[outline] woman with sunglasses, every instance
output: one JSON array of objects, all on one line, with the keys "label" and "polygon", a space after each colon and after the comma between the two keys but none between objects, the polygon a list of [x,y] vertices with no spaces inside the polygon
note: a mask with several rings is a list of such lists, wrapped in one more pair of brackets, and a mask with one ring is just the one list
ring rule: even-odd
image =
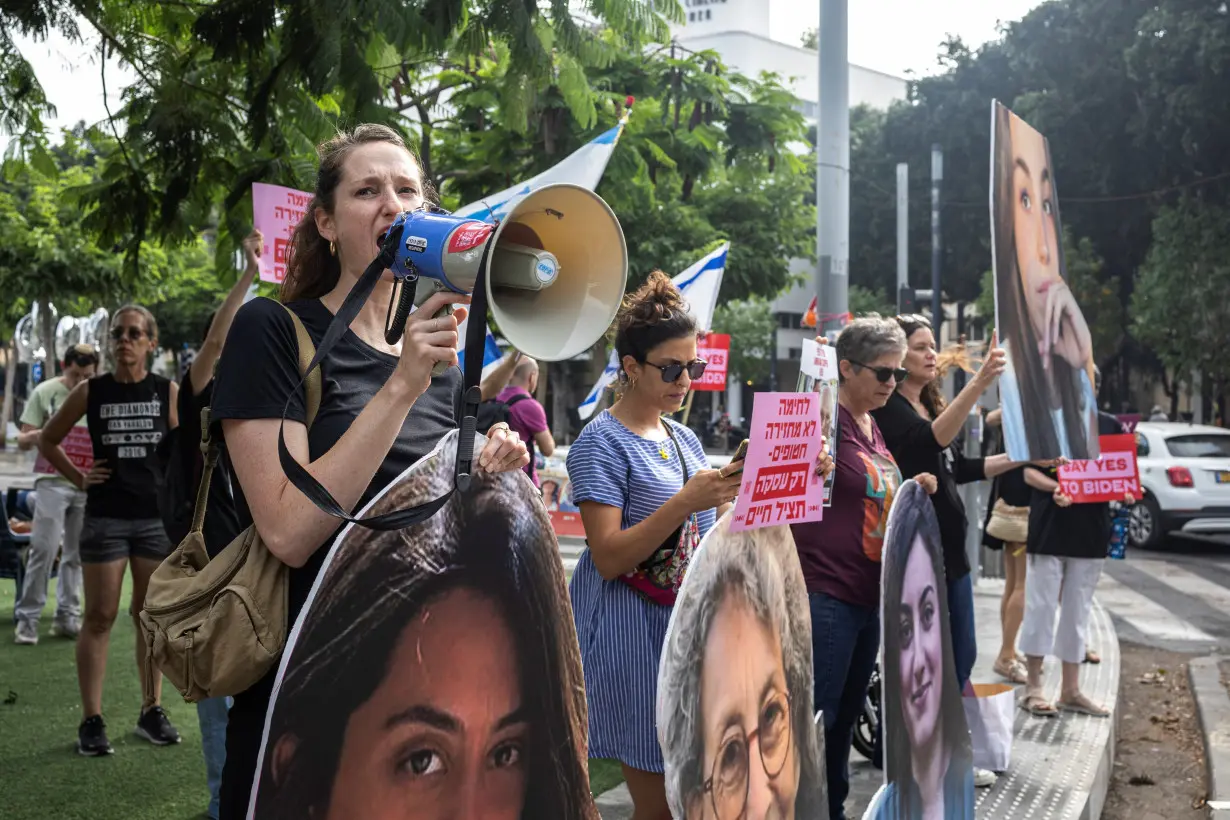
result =
[{"label": "woman with sunglasses", "polygon": [[[155,449],[164,435],[179,424],[176,409],[178,385],[149,371],[149,363],[159,344],[156,320],[146,308],[130,304],[116,312],[111,327],[115,369],[77,385],[44,429],[38,447],[59,473],[88,494],[80,550],[84,581],[85,614],[75,651],[83,711],[76,750],[86,757],[112,754],[102,715],[102,696],[111,628],[118,614],[125,566],[130,564],[133,583],[130,613],[137,628],[136,656],[143,699],[135,730],[136,735],[156,745],[178,744],[180,737],[160,705],[161,674],[151,670],[138,620],[150,576],[172,549],[159,513],[158,490],[163,477]],[[86,418],[96,460],[87,474],[69,460],[61,443],[82,416]]]},{"label": "woman with sunglasses", "polygon": [[[887,517],[902,476],[871,414],[891,397],[897,379],[904,379],[905,336],[896,322],[874,316],[857,319],[843,329],[835,347],[839,362],[838,439],[832,508],[827,509],[822,521],[792,526],[809,600],[812,627],[815,709],[823,712],[829,812],[830,820],[846,820],[844,804],[850,788],[848,763],[855,723],[861,713],[880,644],[880,599],[881,557]],[[936,489],[934,475],[924,473],[913,476],[929,493]]]},{"label": "woman with sunglasses", "polygon": [[697,326],[679,291],[664,273],[656,272],[626,302],[617,322],[615,345],[621,364],[618,401],[588,424],[567,455],[567,471],[586,532],[588,549],[582,554],[570,583],[570,593],[583,664],[588,704],[590,757],[620,760],[634,805],[634,820],[664,820],[671,817],[666,797],[663,758],[655,727],[655,700],[660,656],[683,568],[679,563],[689,547],[702,538],[737,495],[740,482],[737,464],[720,471],[709,469],[702,445],[691,430],[662,416],[679,411],[693,381],[703,374],[705,363],[697,358]]}]

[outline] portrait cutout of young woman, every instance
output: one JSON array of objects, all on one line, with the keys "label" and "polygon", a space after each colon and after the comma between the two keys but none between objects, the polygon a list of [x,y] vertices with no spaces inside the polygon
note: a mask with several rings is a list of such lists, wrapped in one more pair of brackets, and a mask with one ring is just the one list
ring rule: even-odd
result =
[{"label": "portrait cutout of young woman", "polygon": [[672,815],[680,820],[732,820],[755,817],[785,820],[817,820],[828,815],[822,762],[813,713],[813,674],[810,614],[803,575],[789,527],[774,527],[738,533],[730,532],[731,513],[725,514],[705,537],[686,574],[670,620],[661,660],[657,698],[658,731],[664,758],[667,796]]},{"label": "portrait cutout of young woman", "polygon": [[1099,457],[1091,333],[1066,279],[1057,192],[1049,145],[1045,137],[997,101],[993,107],[991,215],[997,327],[1007,358],[1007,368],[999,381],[1006,449],[1013,462],[1055,458],[1090,459]]},{"label": "portrait cutout of young woman", "polygon": [[972,750],[954,663],[939,529],[932,502],[922,487],[910,479],[901,486],[890,513],[883,562],[882,622],[883,626],[883,728],[887,784],[867,814],[874,820],[975,820]]},{"label": "portrait cutout of young woman", "polygon": [[[290,640],[270,708],[253,802],[255,818],[338,820],[345,818],[446,818],[599,820],[587,778],[587,714],[581,663],[558,546],[541,497],[521,470],[494,474],[479,471],[469,492],[459,492],[435,515],[419,525],[394,532],[378,532],[352,525],[339,536]],[[453,480],[458,435],[455,431],[374,500],[364,516],[411,506],[443,495]]]}]

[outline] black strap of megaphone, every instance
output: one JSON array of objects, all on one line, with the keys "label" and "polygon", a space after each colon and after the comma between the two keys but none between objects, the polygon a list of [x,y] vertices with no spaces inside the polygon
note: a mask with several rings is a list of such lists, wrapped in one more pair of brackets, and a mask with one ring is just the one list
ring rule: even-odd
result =
[{"label": "black strap of megaphone", "polygon": [[[395,226],[389,233],[377,258],[372,261],[349,293],[326,331],[311,363],[289,395],[283,411],[279,432],[278,448],[281,467],[291,482],[322,511],[341,520],[376,530],[399,530],[424,521],[440,510],[453,494],[452,489],[439,498],[414,507],[361,519],[352,517],[333,497],[289,452],[284,439],[284,424],[291,401],[305,383],[306,374],[319,365],[346,332],[374,290],[385,270],[392,266],[402,233],[402,226]],[[417,277],[411,276],[403,281],[402,287],[417,287]],[[471,434],[469,449],[472,454],[473,445]],[[481,375],[481,350],[478,370]]]},{"label": "black strap of megaphone", "polygon": [[464,492],[469,489],[478,409],[481,402],[481,382],[487,334],[487,310],[488,306],[486,280],[488,263],[493,243],[488,241],[481,259],[473,288],[464,349],[464,377],[465,383],[462,405],[455,480],[457,488]]}]

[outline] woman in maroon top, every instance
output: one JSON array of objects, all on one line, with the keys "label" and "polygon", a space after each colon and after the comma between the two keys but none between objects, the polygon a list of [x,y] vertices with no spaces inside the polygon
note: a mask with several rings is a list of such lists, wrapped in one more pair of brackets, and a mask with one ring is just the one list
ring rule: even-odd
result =
[{"label": "woman in maroon top", "polygon": [[[848,761],[856,718],[860,714],[879,648],[881,555],[886,521],[901,475],[870,413],[885,404],[905,372],[902,367],[907,345],[904,334],[895,321],[877,317],[859,318],[843,329],[836,346],[840,377],[839,406],[839,437],[832,505],[820,522],[792,526],[809,596],[812,623],[815,709],[823,711],[830,820],[845,820],[844,803],[849,791]],[[928,473],[914,477],[930,494],[936,490],[936,478]]]}]

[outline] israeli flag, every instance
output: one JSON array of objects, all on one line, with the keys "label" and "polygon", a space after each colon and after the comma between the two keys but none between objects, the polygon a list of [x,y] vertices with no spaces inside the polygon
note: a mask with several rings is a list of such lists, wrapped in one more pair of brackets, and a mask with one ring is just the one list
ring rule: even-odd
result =
[{"label": "israeli flag", "polygon": [[[700,329],[706,332],[712,330],[712,321],[717,302],[717,298],[727,261],[730,243],[725,243],[671,280],[682,292]],[[589,419],[596,409],[602,394],[618,377],[619,363],[616,352],[611,350],[607,364],[597,382],[578,408],[580,419]]]},{"label": "israeli flag", "polygon": [[[454,211],[455,215],[490,221],[503,218],[510,204],[516,199],[545,184],[558,183],[571,183],[593,191],[599,183],[629,116],[628,111],[617,125],[580,148],[556,165],[529,180]],[[459,326],[460,344],[459,351],[464,348],[467,320]],[[492,337],[488,335],[488,346]]]}]

